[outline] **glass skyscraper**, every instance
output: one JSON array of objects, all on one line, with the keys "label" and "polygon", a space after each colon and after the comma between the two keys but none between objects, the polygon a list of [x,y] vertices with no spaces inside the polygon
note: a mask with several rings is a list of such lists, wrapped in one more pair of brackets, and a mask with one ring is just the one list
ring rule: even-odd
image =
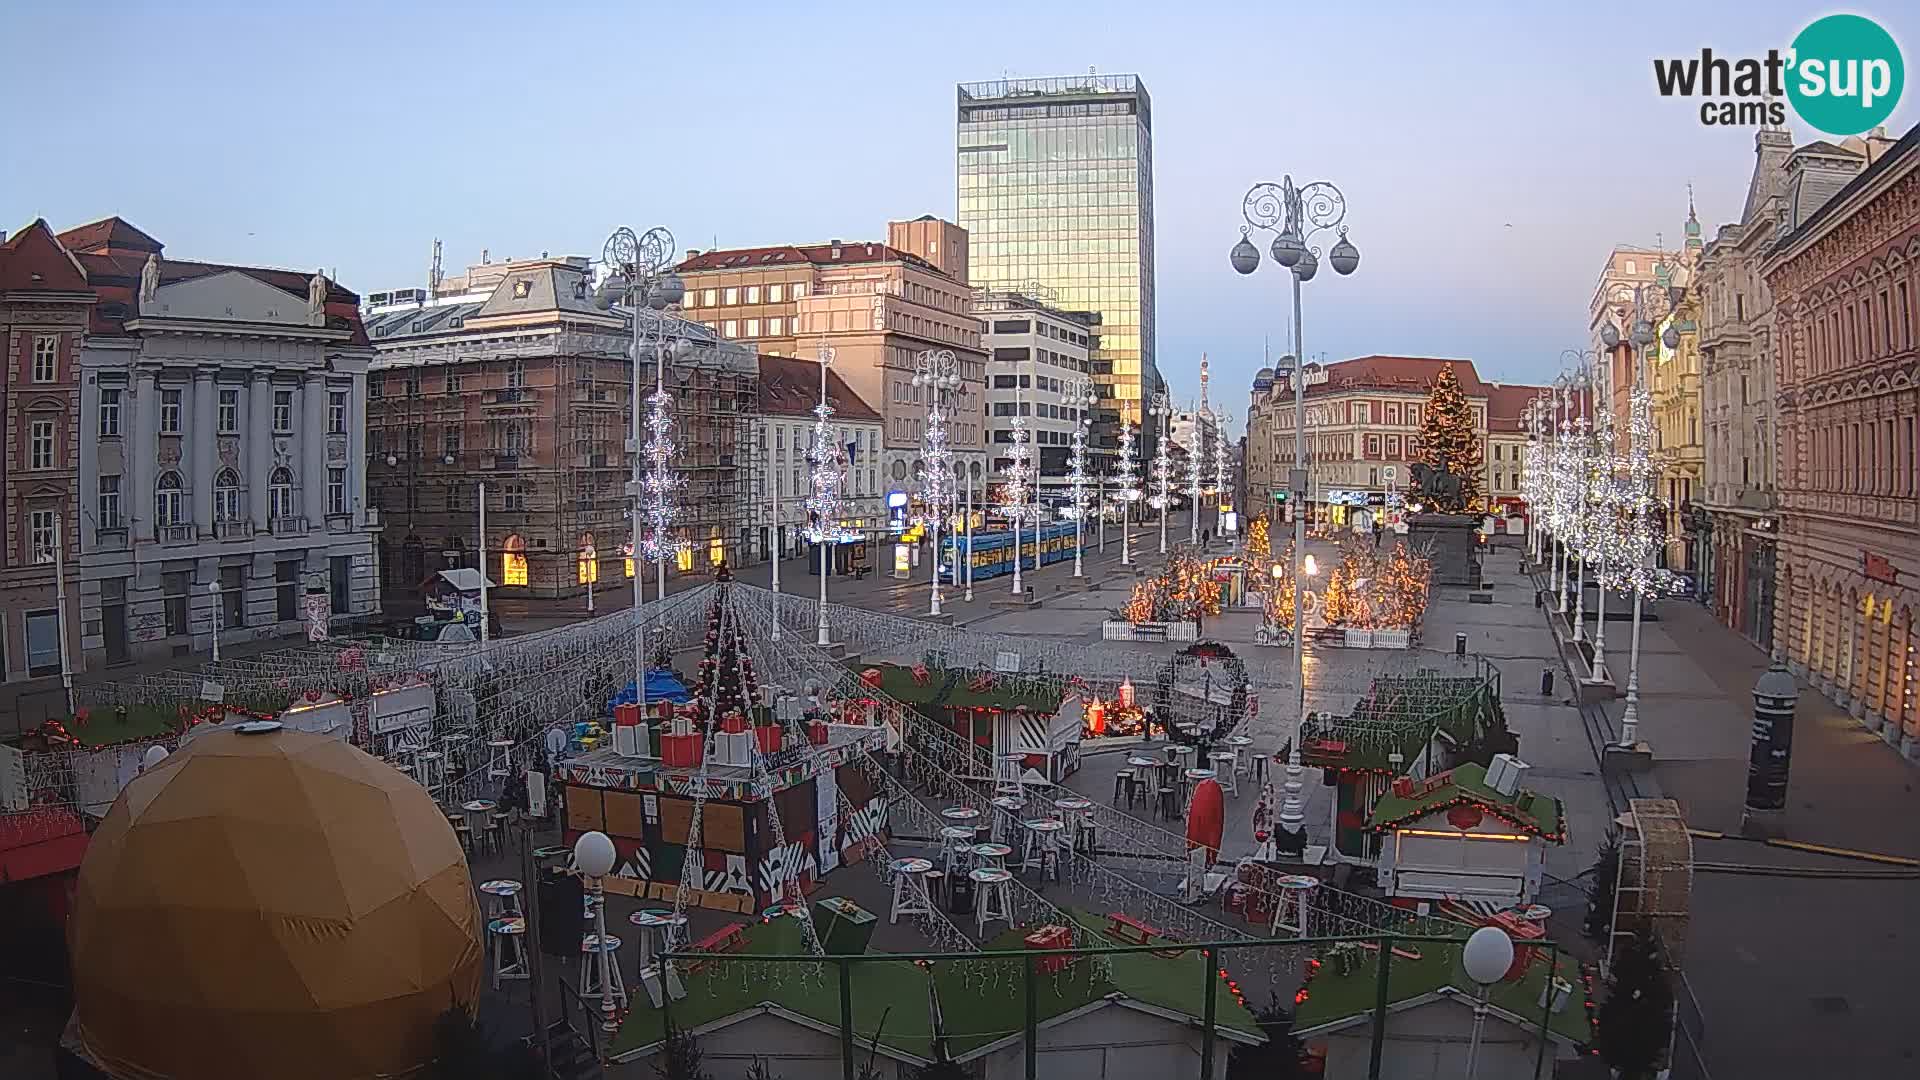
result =
[{"label": "glass skyscraper", "polygon": [[1099,347],[1090,358],[1102,405],[1133,423],[1141,422],[1142,400],[1156,389],[1151,112],[1148,91],[1135,75],[1092,75],[970,83],[957,87],[957,196],[959,224],[969,231],[971,286],[993,290],[1044,291],[1060,309],[1099,313]]}]

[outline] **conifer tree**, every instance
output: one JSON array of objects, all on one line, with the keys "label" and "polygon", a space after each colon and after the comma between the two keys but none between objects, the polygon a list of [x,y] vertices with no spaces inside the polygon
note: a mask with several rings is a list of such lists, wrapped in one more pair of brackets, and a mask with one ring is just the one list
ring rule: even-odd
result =
[{"label": "conifer tree", "polygon": [[1675,1000],[1665,959],[1657,938],[1650,932],[1642,932],[1617,949],[1608,981],[1607,995],[1597,1014],[1597,1041],[1602,1057],[1622,1080],[1653,1080],[1667,1054]]},{"label": "conifer tree", "polygon": [[1475,430],[1471,409],[1449,365],[1442,368],[1431,388],[1422,419],[1418,459],[1431,469],[1451,473],[1460,482],[1458,504],[1434,507],[1442,512],[1463,512],[1481,503],[1483,454],[1479,437]]}]

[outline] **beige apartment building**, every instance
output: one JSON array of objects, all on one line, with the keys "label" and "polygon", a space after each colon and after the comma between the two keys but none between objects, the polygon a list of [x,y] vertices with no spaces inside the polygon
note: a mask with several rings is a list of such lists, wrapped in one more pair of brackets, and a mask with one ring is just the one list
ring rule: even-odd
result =
[{"label": "beige apartment building", "polygon": [[924,389],[912,384],[918,353],[938,348],[954,352],[963,383],[951,403],[948,440],[958,464],[985,469],[986,358],[980,321],[970,311],[966,232],[948,222],[925,217],[889,223],[889,242],[846,241],[690,252],[676,270],[685,283],[684,313],[724,338],[775,356],[816,360],[823,346],[832,350],[833,368],[852,393],[882,415],[882,437],[872,460],[852,462],[854,469],[877,463],[884,489],[910,493],[917,491],[929,400]]}]

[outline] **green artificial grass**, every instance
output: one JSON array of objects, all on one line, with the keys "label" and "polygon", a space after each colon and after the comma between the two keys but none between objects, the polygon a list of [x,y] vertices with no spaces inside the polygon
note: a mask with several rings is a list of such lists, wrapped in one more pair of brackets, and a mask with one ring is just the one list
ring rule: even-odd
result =
[{"label": "green artificial grass", "polygon": [[[1370,1013],[1377,1003],[1377,953],[1367,949],[1353,970],[1341,975],[1334,961],[1323,955],[1323,965],[1307,987],[1309,998],[1296,1009],[1295,1030],[1305,1030]],[[1452,986],[1469,1000],[1478,992],[1476,986],[1466,975],[1459,962],[1463,943],[1425,941],[1398,946],[1405,951],[1418,951],[1421,959],[1409,960],[1397,955],[1390,958],[1388,1006]],[[1518,981],[1497,983],[1490,993],[1491,1003],[1522,1018],[1536,1029],[1543,1012],[1539,1002],[1547,974],[1546,964],[1536,959]],[[1579,965],[1575,959],[1563,953],[1557,959],[1556,974],[1573,987],[1568,1002],[1549,1022],[1553,1031],[1579,1044],[1592,1037],[1581,998]]]},{"label": "green artificial grass", "polygon": [[[1377,829],[1404,823],[1412,819],[1444,808],[1462,799],[1481,806],[1508,820],[1555,840],[1561,839],[1562,807],[1558,798],[1522,790],[1511,796],[1493,790],[1485,783],[1485,767],[1469,762],[1456,767],[1446,774],[1448,781],[1423,794],[1401,797],[1389,791],[1376,803],[1368,821],[1369,827]],[[1531,795],[1530,803],[1523,809],[1519,804],[1521,795]]]},{"label": "green artificial grass", "polygon": [[[880,692],[896,700],[913,706],[967,708],[981,707],[1008,710],[1023,706],[1035,714],[1051,715],[1057,712],[1065,695],[1064,686],[1052,693],[1019,693],[998,676],[994,684],[981,691],[970,690],[969,683],[980,673],[968,670],[930,668],[925,685],[915,682],[910,666],[890,664],[857,664],[857,672],[876,667],[880,672]],[[1023,677],[1019,682],[1028,683],[1031,677]]]},{"label": "green artificial grass", "polygon": [[[958,1057],[1023,1031],[1025,1020],[1024,977],[1018,957],[997,960],[939,961],[924,965],[907,959],[851,964],[852,1023],[856,1044],[866,1048],[874,1039],[897,1052],[930,1061],[935,1055],[929,980],[937,993],[948,1055]],[[797,926],[785,919],[750,925],[741,961],[714,963],[681,977],[688,996],[671,1004],[671,1020],[678,1028],[689,1029],[768,1003],[836,1029],[840,1023],[837,967],[830,962],[752,965],[751,956],[797,955],[802,949]],[[1115,994],[1197,1019],[1204,1015],[1204,996],[1209,978],[1216,983],[1216,1020],[1220,1027],[1262,1038],[1253,1015],[1235,1000],[1218,973],[1209,973],[1198,950],[1174,958],[1141,953],[1104,956],[1108,973],[1084,956],[1062,971],[1035,977],[1036,1018],[1042,1022]],[[666,1016],[645,1004],[632,1010],[612,1044],[616,1056],[663,1040]],[[1022,951],[1024,931],[1008,930],[988,944],[987,951]],[[1070,915],[1097,933],[1107,925],[1102,917],[1075,912]]]},{"label": "green artificial grass", "polygon": [[94,748],[173,734],[179,721],[177,709],[141,704],[127,706],[127,716],[122,720],[113,707],[101,707],[87,711],[87,718],[83,723],[70,719],[63,722],[67,730],[83,747]]}]

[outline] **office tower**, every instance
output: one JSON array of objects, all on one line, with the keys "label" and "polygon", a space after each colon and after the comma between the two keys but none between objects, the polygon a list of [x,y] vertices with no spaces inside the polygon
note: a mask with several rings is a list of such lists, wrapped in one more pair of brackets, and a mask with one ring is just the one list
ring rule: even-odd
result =
[{"label": "office tower", "polygon": [[1155,360],[1153,204],[1150,97],[1136,75],[1091,75],[960,84],[957,97],[958,222],[971,236],[970,285],[997,292],[1046,293],[1057,308],[1099,314],[1098,347],[1090,359],[1102,406],[1137,424],[1143,403],[1161,383]]}]

